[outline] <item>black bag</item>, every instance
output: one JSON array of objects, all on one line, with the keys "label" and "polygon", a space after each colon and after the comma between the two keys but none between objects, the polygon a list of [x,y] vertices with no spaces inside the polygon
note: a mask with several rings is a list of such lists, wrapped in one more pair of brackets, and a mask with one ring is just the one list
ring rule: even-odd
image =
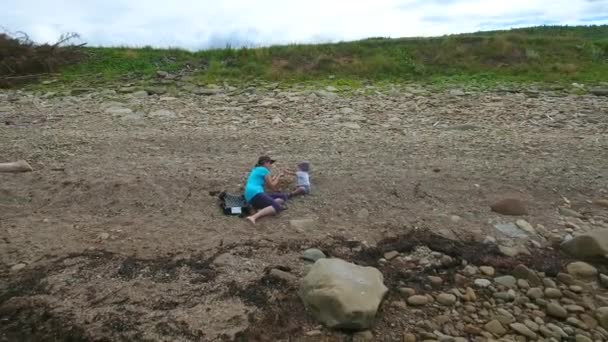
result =
[{"label": "black bag", "polygon": [[225,215],[244,217],[250,214],[251,208],[247,203],[243,195],[236,195],[223,192],[218,195],[219,199],[219,203],[220,207]]}]

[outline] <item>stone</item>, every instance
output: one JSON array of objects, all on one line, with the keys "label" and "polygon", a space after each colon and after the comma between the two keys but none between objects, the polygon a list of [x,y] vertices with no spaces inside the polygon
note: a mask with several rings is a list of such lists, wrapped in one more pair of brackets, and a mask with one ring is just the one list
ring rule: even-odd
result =
[{"label": "stone", "polygon": [[399,252],[397,251],[390,251],[385,253],[384,254],[384,258],[388,260],[394,259],[395,257],[399,256]]},{"label": "stone", "polygon": [[568,316],[567,310],[558,304],[553,302],[551,302],[547,304],[546,309],[547,314],[550,316],[558,318],[563,319],[567,318]]},{"label": "stone", "polygon": [[110,234],[106,232],[103,232],[98,235],[99,240],[106,240],[110,238]]},{"label": "stone", "polygon": [[297,277],[294,275],[284,271],[277,269],[272,269],[269,273],[270,276],[276,279],[279,279],[285,281],[289,283],[293,283],[297,282]]},{"label": "stone", "polygon": [[531,330],[535,332],[537,332],[539,329],[539,325],[536,323],[528,319],[526,319],[525,321],[524,319],[524,324]]},{"label": "stone", "polygon": [[535,299],[544,297],[543,296],[543,291],[541,288],[535,287],[534,288],[530,288],[526,293],[526,295],[530,298]]},{"label": "stone", "polygon": [[520,200],[512,198],[508,198],[497,202],[491,205],[491,210],[500,214],[506,215],[515,216],[527,215],[528,213],[527,209],[524,203]]},{"label": "stone", "polygon": [[574,210],[569,208],[563,207],[559,207],[558,210],[560,214],[560,215],[568,217],[582,218],[583,217],[581,214]]},{"label": "stone", "polygon": [[568,317],[566,321],[567,323],[571,325],[579,328],[584,330],[588,330],[588,328],[585,323],[579,320],[575,317]]},{"label": "stone", "polygon": [[429,276],[426,278],[430,281],[431,285],[435,288],[437,288],[443,283],[443,279],[441,277],[433,276]]},{"label": "stone", "polygon": [[150,118],[151,117],[163,119],[173,119],[177,118],[177,114],[173,111],[164,109],[159,109],[161,110],[156,110],[149,113]]},{"label": "stone", "polygon": [[416,342],[416,336],[413,334],[409,333],[405,333],[403,337],[403,342]]},{"label": "stone", "polygon": [[576,278],[583,279],[593,278],[597,276],[598,272],[596,268],[589,264],[584,262],[573,262],[568,264],[566,268],[569,274]]},{"label": "stone", "polygon": [[462,299],[469,302],[473,302],[477,300],[477,297],[475,292],[471,287],[467,287],[465,291],[465,295],[463,295]]},{"label": "stone", "polygon": [[593,342],[593,340],[586,336],[581,334],[577,334],[575,337],[575,342]]},{"label": "stone", "polygon": [[310,336],[317,336],[322,335],[322,331],[321,330],[315,329],[316,330],[311,330],[305,333],[305,335]]},{"label": "stone", "polygon": [[508,275],[504,275],[506,276],[497,277],[493,280],[498,284],[499,284],[508,288],[517,288],[517,281],[515,277]]},{"label": "stone", "polygon": [[559,338],[564,338],[568,337],[568,335],[563,329],[556,325],[552,323],[549,323],[545,326],[549,329]]},{"label": "stone", "polygon": [[519,219],[516,221],[516,225],[521,229],[525,231],[530,234],[536,234],[536,232],[532,225],[525,220],[521,219]]},{"label": "stone", "polygon": [[525,290],[529,289],[530,287],[530,285],[528,281],[524,279],[518,279],[517,281],[517,285],[520,289]]},{"label": "stone", "polygon": [[494,276],[495,272],[494,268],[490,266],[480,266],[479,269],[481,272],[483,274],[487,276]]},{"label": "stone", "polygon": [[537,338],[537,334],[531,330],[525,325],[521,323],[516,322],[509,325],[512,329],[521,335],[525,336],[531,339],[536,340]]},{"label": "stone", "polygon": [[586,310],[581,306],[573,304],[567,304],[569,305],[564,305],[564,307],[568,312],[581,313],[582,313]]},{"label": "stone", "polygon": [[554,280],[550,278],[544,278],[543,281],[543,285],[546,287],[557,288],[557,286]]},{"label": "stone", "polygon": [[346,122],[342,124],[343,127],[354,130],[358,130],[362,128],[361,127],[358,123],[354,122]]},{"label": "stone", "polygon": [[536,287],[540,286],[543,284],[542,280],[535,271],[534,271],[530,269],[526,266],[522,264],[520,264],[515,267],[512,274],[517,278],[520,279],[524,279],[528,281],[531,286]]},{"label": "stone", "polygon": [[500,337],[506,334],[507,333],[507,329],[503,327],[503,325],[497,320],[493,320],[491,321],[490,321],[484,325],[484,329],[489,332],[498,337]]},{"label": "stone", "polygon": [[368,330],[364,331],[361,331],[354,334],[353,335],[353,342],[360,342],[369,341],[373,341],[374,338],[372,332]]},{"label": "stone", "polygon": [[595,310],[595,316],[598,321],[599,325],[605,329],[608,329],[608,307],[601,307]]},{"label": "stone", "polygon": [[466,265],[462,271],[465,275],[469,276],[473,276],[473,275],[477,274],[478,270],[475,266],[469,265]]},{"label": "stone", "polygon": [[412,296],[416,294],[416,290],[412,288],[408,288],[404,287],[403,288],[399,288],[398,291],[403,295],[407,297],[408,297]]},{"label": "stone", "polygon": [[600,206],[606,208],[608,208],[608,199],[598,199],[593,202],[595,205]]},{"label": "stone", "polygon": [[437,302],[443,305],[447,306],[451,306],[455,304],[456,302],[456,296],[452,294],[442,293],[436,297]]},{"label": "stone", "polygon": [[325,90],[319,90],[313,93],[322,98],[331,99],[337,98],[338,96],[338,95],[332,92]]},{"label": "stone", "polygon": [[408,303],[409,304],[415,306],[423,306],[427,304],[428,304],[429,300],[428,297],[421,295],[415,295],[408,297],[407,301]]},{"label": "stone", "polygon": [[130,114],[134,113],[133,112],[131,109],[122,107],[114,106],[112,106],[105,109],[105,113],[114,116],[124,116]]},{"label": "stone", "polygon": [[141,91],[137,91],[131,94],[135,98],[144,98],[148,97],[148,93],[144,90],[139,90]]},{"label": "stone", "polygon": [[574,257],[581,259],[599,257],[603,257],[608,254],[608,229],[600,229],[579,235],[568,241],[561,244],[561,249],[568,254]]},{"label": "stone", "polygon": [[16,272],[20,271],[26,267],[27,265],[24,263],[18,263],[12,266],[11,265],[10,271],[12,272]]},{"label": "stone", "polygon": [[299,296],[315,318],[322,323],[331,328],[363,330],[371,327],[379,306],[388,289],[383,283],[382,273],[377,268],[359,266],[337,258],[318,259],[301,282],[299,292]]},{"label": "stone", "polygon": [[193,90],[193,93],[197,95],[209,96],[216,95],[222,93],[222,89],[218,88],[197,88]]},{"label": "stone", "polygon": [[320,250],[315,248],[311,248],[304,251],[302,257],[304,260],[312,262],[316,262],[317,260],[326,258],[326,255]]},{"label": "stone", "polygon": [[598,321],[590,315],[584,313],[580,315],[582,321],[591,329],[596,329],[598,326]]},{"label": "stone", "polygon": [[338,91],[338,89],[332,86],[328,86],[325,88],[327,91],[334,92]]},{"label": "stone", "polygon": [[507,236],[511,238],[527,238],[528,236],[525,232],[520,229],[513,223],[509,222],[510,223],[498,223],[494,225],[495,228],[502,233]]},{"label": "stone", "polygon": [[604,274],[600,274],[599,279],[600,277],[600,285],[605,288],[608,288],[608,276]]},{"label": "stone", "polygon": [[608,88],[591,88],[590,90],[589,88],[589,93],[598,96],[608,96]]},{"label": "stone", "polygon": [[508,292],[495,292],[493,295],[494,298],[502,300],[506,302],[510,302],[514,300],[515,298],[515,296]]},{"label": "stone", "polygon": [[475,279],[474,284],[475,286],[483,288],[489,287],[491,285],[491,281],[487,279],[483,279],[482,278],[478,279]]},{"label": "stone", "polygon": [[545,297],[549,298],[550,299],[554,299],[561,298],[562,296],[562,294],[560,290],[555,288],[546,288],[544,292]]},{"label": "stone", "polygon": [[166,93],[167,91],[167,89],[163,87],[149,87],[144,89],[148,94],[153,95],[162,95]]},{"label": "stone", "polygon": [[499,245],[501,246],[498,246],[500,252],[504,255],[510,257],[514,257],[521,253],[519,249],[515,247],[511,247],[505,246]]}]

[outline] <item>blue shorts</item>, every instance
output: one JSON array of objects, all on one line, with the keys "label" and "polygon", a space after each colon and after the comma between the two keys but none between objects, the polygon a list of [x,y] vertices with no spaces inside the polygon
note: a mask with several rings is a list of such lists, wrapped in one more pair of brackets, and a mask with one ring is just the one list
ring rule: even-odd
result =
[{"label": "blue shorts", "polygon": [[277,213],[282,210],[282,206],[275,200],[281,198],[286,203],[288,195],[281,193],[274,193],[270,194],[264,193],[260,193],[253,197],[249,202],[254,208],[259,210],[271,206],[274,208]]}]

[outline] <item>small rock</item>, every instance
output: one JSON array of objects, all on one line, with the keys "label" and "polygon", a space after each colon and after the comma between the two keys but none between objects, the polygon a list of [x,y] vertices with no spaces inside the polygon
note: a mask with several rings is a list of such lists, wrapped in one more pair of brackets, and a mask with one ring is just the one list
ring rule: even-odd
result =
[{"label": "small rock", "polygon": [[581,313],[585,312],[585,309],[581,306],[573,304],[568,304],[570,305],[564,305],[564,307],[568,312]]},{"label": "small rock", "polygon": [[536,340],[537,336],[537,334],[531,330],[525,325],[521,323],[516,322],[509,325],[510,327],[518,333],[529,338]]},{"label": "small rock", "polygon": [[399,252],[397,251],[390,251],[385,253],[384,254],[384,258],[388,260],[394,259],[395,257],[399,256]]},{"label": "small rock", "polygon": [[506,276],[497,277],[493,280],[497,283],[508,288],[517,288],[517,281],[515,277],[508,275],[504,275]]},{"label": "small rock", "polygon": [[498,246],[500,252],[504,255],[510,257],[514,257],[519,254],[520,254],[520,252],[517,248],[513,247],[504,246],[500,245],[501,246]]},{"label": "small rock", "polygon": [[525,220],[521,219],[519,219],[516,221],[516,225],[520,228],[528,233],[532,234],[536,234],[536,232],[532,225]]},{"label": "small rock", "polygon": [[569,264],[568,264],[566,268],[569,274],[577,278],[581,279],[589,278],[593,278],[597,276],[598,272],[596,268],[589,264],[584,262],[574,262]]},{"label": "small rock", "polygon": [[465,275],[469,276],[473,276],[473,275],[477,274],[478,271],[476,267],[471,265],[467,265],[462,271]]},{"label": "small rock", "polygon": [[338,91],[338,89],[332,86],[327,86],[325,89],[330,92],[334,92]]},{"label": "small rock", "polygon": [[405,333],[403,337],[403,342],[417,342],[416,337],[415,335],[410,333]]},{"label": "small rock", "polygon": [[605,208],[608,208],[608,199],[598,199],[593,202],[594,204]]},{"label": "small rock", "polygon": [[547,304],[546,310],[547,314],[553,317],[564,319],[568,317],[568,315],[567,310],[558,304],[552,302]]},{"label": "small rock", "polygon": [[99,234],[98,238],[103,241],[104,240],[105,240],[109,239],[110,235],[109,233],[104,232]]},{"label": "small rock", "polygon": [[447,306],[451,306],[455,304],[456,302],[456,296],[452,294],[442,293],[438,295],[436,299],[440,304]]},{"label": "small rock", "polygon": [[443,280],[441,277],[433,276],[429,276],[427,277],[433,287],[436,288],[440,286],[443,282]]},{"label": "small rock", "polygon": [[373,341],[374,338],[372,332],[368,330],[359,332],[353,334],[353,342]]},{"label": "small rock", "polygon": [[608,229],[598,229],[584,234],[578,235],[569,241],[563,243],[560,247],[561,249],[572,256],[583,259],[587,258],[602,257],[608,254]]},{"label": "small rock", "polygon": [[593,342],[593,340],[583,335],[579,334],[578,333],[575,337],[575,342]]},{"label": "small rock", "polygon": [[495,203],[491,207],[492,211],[505,215],[517,216],[526,215],[528,214],[527,208],[521,200],[510,198],[508,198]]},{"label": "small rock", "polygon": [[474,282],[475,286],[483,288],[485,288],[491,285],[491,281],[487,279],[483,279],[479,278],[481,279],[476,279]]},{"label": "small rock", "polygon": [[506,334],[507,333],[507,329],[503,327],[503,325],[497,320],[493,320],[491,321],[490,321],[484,325],[484,329],[489,332],[498,337],[500,337]]},{"label": "small rock", "polygon": [[530,269],[526,266],[522,264],[520,264],[515,267],[512,274],[517,278],[527,280],[531,286],[536,287],[541,286],[542,284],[542,280],[535,271],[534,271]]},{"label": "small rock", "polygon": [[528,319],[526,319],[525,321],[524,319],[524,324],[531,330],[535,332],[539,331],[539,325],[536,323]]},{"label": "small rock", "polygon": [[272,269],[268,274],[276,279],[278,279],[283,280],[289,283],[293,283],[297,282],[297,280],[296,276],[287,272],[282,271],[278,269]]},{"label": "small rock", "polygon": [[549,323],[545,326],[549,329],[559,338],[564,338],[568,337],[568,335],[563,329],[556,325],[552,323]]},{"label": "small rock", "polygon": [[530,288],[526,293],[527,296],[533,299],[542,298],[543,296],[543,290],[540,288],[536,287],[534,288]]},{"label": "small rock", "polygon": [[316,262],[317,260],[326,258],[326,255],[320,250],[315,248],[311,248],[304,251],[302,257],[305,260],[312,262]]},{"label": "small rock", "polygon": [[588,328],[585,323],[579,320],[575,317],[568,317],[566,321],[569,324],[577,327],[584,330],[588,330]]},{"label": "small rock", "polygon": [[13,265],[10,269],[11,272],[17,272],[23,269],[27,266],[25,263],[20,263]]},{"label": "small rock", "polygon": [[529,282],[525,279],[518,279],[517,281],[517,285],[520,289],[525,290],[529,289],[530,287],[530,286]]},{"label": "small rock", "polygon": [[608,288],[608,276],[604,274],[600,274],[599,279],[600,277],[600,283],[602,287],[607,288]]},{"label": "small rock", "polygon": [[515,298],[516,297],[512,294],[508,292],[496,292],[493,294],[494,298],[502,300],[506,302],[510,302],[514,300]]},{"label": "small rock", "polygon": [[494,276],[495,272],[494,268],[490,266],[480,266],[479,269],[484,275],[490,276]]},{"label": "small rock", "polygon": [[177,118],[177,114],[175,112],[168,110],[164,109],[160,109],[149,113],[149,116],[163,119],[172,119]]},{"label": "small rock", "polygon": [[131,94],[135,98],[144,98],[148,97],[148,93],[144,90],[139,90],[141,91],[137,91]]},{"label": "small rock", "polygon": [[408,304],[415,306],[422,306],[428,304],[429,300],[428,297],[421,295],[415,295],[408,297],[408,299],[407,300]]},{"label": "small rock", "polygon": [[583,217],[581,214],[574,210],[569,208],[563,207],[559,207],[558,210],[561,216],[581,218]]},{"label": "small rock", "polygon": [[402,287],[404,288],[399,288],[399,290],[398,291],[403,295],[407,297],[410,297],[416,294],[416,290],[412,288]]},{"label": "small rock", "polygon": [[562,298],[562,294],[561,291],[555,288],[546,288],[544,293],[545,297],[552,299]]},{"label": "small rock", "polygon": [[604,329],[608,329],[608,307],[601,307],[595,310],[595,317],[596,317],[599,323]]},{"label": "small rock", "polygon": [[312,330],[305,333],[308,336],[318,336],[322,334],[322,331],[318,330]]}]

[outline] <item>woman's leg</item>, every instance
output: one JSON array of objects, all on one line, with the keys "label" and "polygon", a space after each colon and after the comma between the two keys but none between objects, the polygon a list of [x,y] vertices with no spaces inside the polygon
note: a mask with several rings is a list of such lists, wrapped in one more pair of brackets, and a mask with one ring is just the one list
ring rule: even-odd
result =
[{"label": "woman's leg", "polygon": [[255,214],[246,218],[248,220],[254,224],[256,224],[257,219],[258,219],[265,216],[277,214],[275,209],[272,205],[267,207],[260,210]]}]

